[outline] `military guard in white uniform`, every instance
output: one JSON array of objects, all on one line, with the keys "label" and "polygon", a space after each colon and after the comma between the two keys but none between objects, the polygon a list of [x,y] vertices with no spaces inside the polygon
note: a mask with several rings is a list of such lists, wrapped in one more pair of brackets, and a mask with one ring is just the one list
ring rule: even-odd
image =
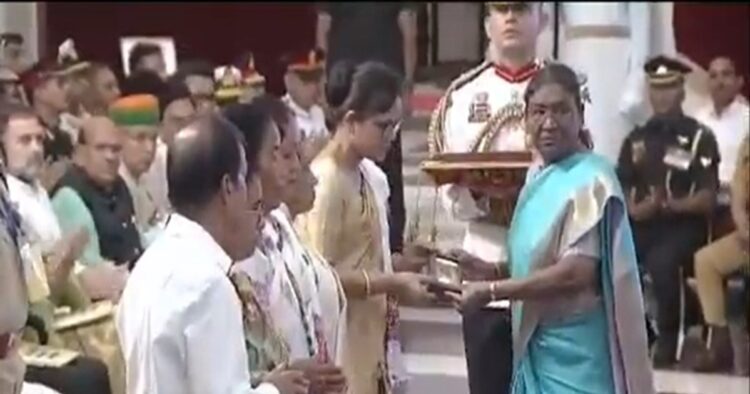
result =
[{"label": "military guard in white uniform", "polygon": [[[449,87],[433,115],[430,127],[430,154],[502,151],[528,151],[529,147],[523,124],[524,109],[523,95],[529,80],[542,66],[542,62],[535,58],[535,49],[537,37],[546,20],[540,2],[488,2],[485,29],[490,41],[489,59],[480,65],[457,78]],[[476,312],[464,314],[464,334],[471,394],[508,392],[512,359],[510,353],[510,328],[506,311],[488,307]],[[505,246],[506,228],[489,220],[489,199],[481,190],[472,190],[457,184],[441,186],[439,193],[444,206],[454,219],[465,222],[467,226],[463,244],[465,251],[486,261],[501,263],[508,260]]]}]

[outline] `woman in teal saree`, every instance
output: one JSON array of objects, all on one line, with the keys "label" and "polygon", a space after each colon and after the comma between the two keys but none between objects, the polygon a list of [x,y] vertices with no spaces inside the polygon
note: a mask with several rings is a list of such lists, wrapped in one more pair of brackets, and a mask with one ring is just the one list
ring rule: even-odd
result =
[{"label": "woman in teal saree", "polygon": [[552,64],[540,71],[530,82],[525,94],[527,131],[543,163],[527,180],[518,200],[508,237],[510,260],[507,270],[492,270],[508,274],[491,281],[465,283],[462,295],[454,297],[463,310],[480,307],[490,301],[510,299],[512,303],[514,369],[512,394],[648,394],[654,392],[643,317],[644,312],[633,241],[622,191],[612,166],[603,158],[587,150],[581,141],[583,107],[577,75],[565,65]]}]

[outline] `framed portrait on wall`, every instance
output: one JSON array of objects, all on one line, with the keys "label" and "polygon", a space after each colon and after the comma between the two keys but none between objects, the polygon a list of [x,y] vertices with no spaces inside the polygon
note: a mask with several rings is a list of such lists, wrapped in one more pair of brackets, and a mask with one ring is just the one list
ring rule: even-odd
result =
[{"label": "framed portrait on wall", "polygon": [[129,76],[131,72],[128,59],[133,48],[138,44],[152,44],[160,47],[168,76],[172,74],[177,70],[177,57],[174,39],[169,37],[129,36],[131,37],[120,37],[120,50],[123,67],[124,76]]}]

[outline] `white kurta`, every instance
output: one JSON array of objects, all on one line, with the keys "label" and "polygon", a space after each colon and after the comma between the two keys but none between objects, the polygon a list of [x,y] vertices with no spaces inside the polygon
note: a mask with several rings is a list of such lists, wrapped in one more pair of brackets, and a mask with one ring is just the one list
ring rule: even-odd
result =
[{"label": "white kurta", "polygon": [[157,218],[157,211],[156,204],[148,189],[145,179],[145,174],[137,179],[134,177],[124,164],[120,164],[119,173],[129,190],[133,203],[136,221],[139,231],[143,234],[148,231]]},{"label": "white kurta", "polygon": [[21,255],[23,259],[30,302],[36,302],[47,298],[50,294],[50,290],[43,257],[52,252],[62,237],[60,226],[55,215],[47,192],[38,181],[33,183],[27,183],[10,174],[7,178],[9,198],[19,214],[24,235],[24,242],[21,248]]},{"label": "white kurta", "polygon": [[9,175],[7,179],[10,201],[14,203],[22,221],[22,225],[27,239],[31,244],[38,245],[43,252],[50,252],[62,237],[60,225],[52,207],[48,193],[38,182],[28,183]]},{"label": "white kurta", "polygon": [[[255,253],[248,259],[239,262],[236,268],[246,273],[251,280],[261,305],[269,313],[274,324],[288,345],[291,359],[311,358],[310,344],[314,353],[318,352],[314,330],[314,311],[318,308],[311,268],[305,264],[303,259],[289,237],[278,227],[277,213],[272,213],[265,220],[262,232],[261,243]],[[300,304],[304,313],[302,317]],[[307,340],[312,340],[311,344]]]},{"label": "white kurta", "polygon": [[720,182],[724,185],[730,184],[734,174],[738,154],[742,139],[750,133],[750,108],[739,99],[735,99],[720,115],[716,114],[715,108],[712,104],[701,109],[696,115],[696,119],[701,122],[712,130],[717,141],[720,153],[719,174]]},{"label": "white kurta", "polygon": [[[474,79],[451,93],[450,106],[446,111],[443,129],[444,152],[470,152],[474,143],[487,122],[470,122],[471,107],[480,97],[485,96],[490,116],[494,114],[507,105],[516,102],[523,104],[523,96],[528,80],[516,83],[509,82],[497,75],[494,68],[489,67]],[[505,243],[507,229],[481,219],[488,213],[485,201],[475,201],[468,189],[453,185],[444,185],[439,190],[444,208],[457,220],[465,222],[467,226],[462,247],[467,251],[488,261],[504,261],[508,258]],[[525,131],[520,123],[499,132],[492,144],[492,151],[520,151],[527,150]]]},{"label": "white kurta", "polygon": [[648,118],[649,111],[646,93],[646,84],[643,66],[647,59],[657,54],[674,55],[674,40],[669,37],[672,31],[671,26],[664,28],[659,5],[646,2],[618,2],[608,3],[590,2],[584,3],[566,2],[561,5],[559,60],[573,68],[576,72],[584,74],[591,101],[586,105],[585,124],[591,131],[595,152],[604,155],[614,164],[617,160],[622,142],[635,125],[644,123]]},{"label": "white kurta", "polygon": [[157,239],[138,261],[123,293],[116,316],[119,339],[126,364],[128,394],[221,394],[238,393],[278,394],[278,390],[270,384],[262,384],[255,389],[251,388],[247,354],[245,349],[242,316],[242,306],[228,275],[232,262],[229,256],[200,225],[178,214],[172,214],[162,236]]},{"label": "white kurta", "polygon": [[326,341],[326,350],[331,360],[338,364],[341,360],[341,353],[345,337],[346,319],[345,315],[346,307],[346,300],[343,288],[335,271],[321,256],[303,244],[296,231],[291,221],[291,216],[287,207],[283,205],[272,213],[279,222],[298,255],[303,259],[303,264],[299,267],[305,270],[299,274],[311,283],[310,293],[317,299],[309,304],[312,307],[316,325],[319,324]]},{"label": "white kurta", "polygon": [[171,211],[171,205],[168,198],[167,169],[167,146],[159,137],[157,144],[154,160],[150,168],[143,176],[143,181],[156,206],[156,208],[160,216],[167,216]]}]

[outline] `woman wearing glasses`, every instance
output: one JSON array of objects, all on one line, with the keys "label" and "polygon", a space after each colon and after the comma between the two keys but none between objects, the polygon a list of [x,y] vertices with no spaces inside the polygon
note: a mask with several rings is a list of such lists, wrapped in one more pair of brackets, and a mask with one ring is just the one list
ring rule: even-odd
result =
[{"label": "woman wearing glasses", "polygon": [[398,131],[402,115],[401,82],[397,74],[381,63],[368,62],[357,65],[344,62],[333,65],[326,88],[327,100],[332,111],[331,118],[335,126],[332,140],[312,162],[312,170],[318,180],[315,203],[311,211],[296,218],[302,238],[337,270],[348,299],[346,338],[343,348],[343,367],[350,393],[363,394],[390,393],[403,379],[403,366],[399,360],[400,347],[395,331],[398,318],[396,302],[423,303],[432,299],[425,286],[426,277],[410,272],[394,273],[393,265],[400,263],[422,265],[427,262],[428,254],[417,248],[408,248],[403,256],[390,254],[387,204],[389,191],[386,177],[374,162],[383,159]]}]

